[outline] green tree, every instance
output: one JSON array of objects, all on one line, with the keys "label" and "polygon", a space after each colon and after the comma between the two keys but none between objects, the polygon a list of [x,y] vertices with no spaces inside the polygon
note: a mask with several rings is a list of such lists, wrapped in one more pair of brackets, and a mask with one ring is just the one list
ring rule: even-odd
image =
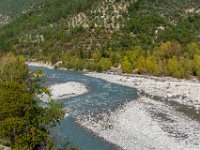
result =
[{"label": "green tree", "polygon": [[6,54],[8,55],[3,56],[1,60],[0,61],[0,80],[1,82],[8,81],[16,81],[21,83],[24,82],[27,77],[28,73],[28,70],[26,65],[25,64],[25,59],[21,56],[17,58],[12,54],[10,53]]},{"label": "green tree", "polygon": [[138,59],[138,66],[137,64],[138,68],[138,73],[146,73],[147,71],[146,66],[146,62],[144,56],[140,56]]},{"label": "green tree", "polygon": [[100,63],[100,64],[102,71],[106,71],[110,69],[112,65],[111,61],[107,58],[102,58],[99,63]]},{"label": "green tree", "polygon": [[95,61],[99,61],[101,58],[101,52],[98,50],[96,50],[96,51],[92,53],[92,57]]},{"label": "green tree", "polygon": [[200,56],[199,55],[195,55],[194,57],[193,64],[193,75],[198,76],[200,79]]},{"label": "green tree", "polygon": [[157,61],[155,57],[149,57],[147,58],[145,64],[146,62],[146,69],[148,73],[155,75],[159,74],[159,70],[157,69],[159,69],[157,63]]},{"label": "green tree", "polygon": [[164,59],[168,59],[173,57],[174,56],[180,56],[182,52],[182,49],[180,44],[176,42],[171,42],[167,41],[169,42],[162,43],[160,46],[157,50],[156,52],[155,50],[154,56],[155,54],[157,58],[158,57]]},{"label": "green tree", "polygon": [[[41,72],[29,72],[24,62],[23,57],[14,58],[13,55],[9,54],[3,58],[7,60],[8,64],[1,62],[0,83],[0,139],[8,140],[10,144],[11,148],[16,149],[28,150],[39,149],[52,149],[53,145],[48,135],[49,135],[50,129],[62,120],[64,113],[62,110],[62,104],[53,101],[49,101],[48,106],[43,107],[39,104],[39,100],[36,95],[40,93],[44,92],[49,94],[49,91],[44,87],[40,86],[39,82],[42,82],[41,76]],[[11,67],[12,69],[8,68]]]},{"label": "green tree", "polygon": [[121,60],[121,55],[117,52],[112,52],[110,58],[111,61],[114,67],[118,67],[119,64]]},{"label": "green tree", "polygon": [[186,71],[183,65],[184,62],[181,63],[181,61],[178,61],[177,57],[174,56],[173,58],[168,60],[167,66],[167,70],[169,75],[172,76],[179,78],[182,78],[186,76]]},{"label": "green tree", "polygon": [[145,56],[145,51],[141,48],[143,47],[137,46],[134,47],[133,48],[132,46],[131,51],[126,52],[126,56],[128,57],[128,61],[129,59],[132,65],[133,69],[136,69],[138,67],[138,63],[139,59],[141,56]]},{"label": "green tree", "polygon": [[194,59],[195,54],[196,55],[199,55],[200,53],[200,46],[196,43],[190,43],[192,44],[188,44],[186,48],[186,57],[189,57],[190,59]]},{"label": "green tree", "polygon": [[127,57],[125,56],[121,65],[122,71],[124,73],[132,73],[132,66]]},{"label": "green tree", "polygon": [[178,62],[176,57],[172,57],[174,58],[168,60],[167,66],[167,70],[169,75],[174,76],[175,73],[178,69]]}]

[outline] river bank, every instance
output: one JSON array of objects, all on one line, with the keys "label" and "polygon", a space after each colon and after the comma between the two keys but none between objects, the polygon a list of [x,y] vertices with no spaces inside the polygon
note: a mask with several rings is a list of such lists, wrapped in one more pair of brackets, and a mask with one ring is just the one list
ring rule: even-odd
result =
[{"label": "river bank", "polygon": [[130,87],[137,88],[140,95],[141,91],[142,92],[147,94],[153,97],[153,96],[157,96],[167,100],[168,101],[174,101],[187,106],[190,107],[194,107],[198,113],[200,110],[200,85],[199,81],[196,80],[192,81],[193,80],[178,79],[167,77],[159,77],[140,75],[119,75],[100,73],[87,73],[88,76],[101,79],[114,83]]},{"label": "river bank", "polygon": [[[83,84],[76,82],[65,82],[67,83],[63,83],[52,85],[48,87],[51,93],[51,95],[49,96],[44,93],[38,96],[42,101],[46,102],[50,99],[58,100],[73,97],[78,96],[88,92],[87,87]],[[55,65],[53,65],[50,63],[45,63],[41,61],[42,62],[27,62],[25,63],[29,66],[40,67],[44,67],[50,69],[55,69]],[[61,68],[61,70],[66,70],[63,68]]]},{"label": "river bank", "polygon": [[[108,115],[101,115],[101,119],[88,116],[81,118],[77,118],[78,122],[103,138],[108,141],[114,143],[127,150],[140,149],[148,150],[149,149],[157,149],[161,150],[165,149],[190,150],[199,150],[200,146],[200,122],[187,116],[186,114],[177,110],[179,104],[184,105],[189,108],[196,108],[196,115],[198,115],[200,110],[200,83],[196,80],[183,80],[167,77],[157,77],[141,75],[119,75],[100,73],[87,73],[88,76],[105,80],[109,82],[119,84],[125,86],[136,88],[138,89],[138,94],[141,98],[132,101],[128,103],[122,108]],[[172,101],[178,104],[173,106],[167,104],[166,101]],[[154,97],[159,97],[163,100],[159,101],[155,100]],[[143,96],[145,92],[148,98]]]},{"label": "river bank", "polygon": [[65,82],[67,83],[63,83],[52,85],[49,87],[48,87],[51,93],[51,95],[49,96],[43,93],[42,95],[39,95],[39,98],[43,101],[45,102],[49,100],[50,99],[58,100],[77,96],[84,94],[88,92],[87,87],[83,84],[76,82]]},{"label": "river bank", "polygon": [[[96,78],[102,79],[107,81],[125,86],[136,88],[138,89],[140,95],[141,91],[142,92],[147,94],[151,96],[156,96],[160,97],[169,101],[175,101],[181,104],[185,105],[189,107],[193,107],[198,111],[196,112],[200,112],[200,83],[197,79],[193,80],[179,79],[168,77],[159,77],[143,75],[139,75],[135,74],[129,75],[125,74],[119,75],[104,73],[90,72],[85,74],[85,75]],[[49,63],[37,62],[27,62],[27,65],[32,66],[42,67],[46,67],[50,69],[54,69],[55,67],[56,66]],[[66,70],[68,69],[62,68],[58,68],[61,70]]]},{"label": "river bank", "polygon": [[200,124],[196,121],[189,118],[182,113],[177,112],[175,108],[166,105],[162,102],[159,102],[149,98],[142,97],[137,100],[134,100],[124,105],[124,107],[110,114],[102,114],[98,117],[87,116],[83,116],[77,117],[77,122],[92,131],[99,136],[104,138],[104,139],[117,145],[127,150],[134,150],[138,149],[147,150],[151,149],[162,150],[199,150],[200,146]]},{"label": "river bank", "polygon": [[[93,73],[84,74],[91,77],[105,80],[109,82],[114,83],[133,88],[137,88],[140,98],[133,99],[131,101],[124,104],[115,110],[110,110],[108,114],[104,111],[96,116],[93,115],[83,114],[76,116],[76,122],[85,128],[91,131],[96,135],[106,140],[107,141],[127,150],[142,149],[146,150],[151,149],[156,149],[161,150],[166,149],[174,150],[172,149],[183,150],[199,150],[200,146],[200,123],[196,120],[189,117],[182,112],[176,110],[179,105],[171,106],[165,103],[165,101],[174,101],[187,107],[194,107],[197,115],[199,112],[199,94],[200,86],[199,81],[186,80],[182,80],[171,78],[156,77],[140,75],[117,75],[101,73]],[[162,101],[158,101],[153,98],[153,96],[161,97]],[[145,93],[150,96],[146,97],[141,93]],[[95,103],[91,105],[94,107],[99,104]],[[100,97],[104,97],[103,93],[101,93]],[[41,63],[41,67],[45,67]],[[124,92],[119,95],[125,94]],[[91,100],[88,101],[86,97],[86,99],[89,103]],[[119,91],[115,92],[119,94]],[[106,100],[109,99],[107,96]],[[82,105],[86,103],[85,101]]]},{"label": "river bank", "polygon": [[[198,111],[196,112],[200,112],[200,83],[197,79],[193,80],[179,79],[168,77],[159,77],[143,75],[136,75],[138,74],[127,75],[125,74],[119,75],[104,73],[90,72],[85,74],[86,75],[92,77],[101,79],[114,83],[130,87],[137,88],[139,92],[139,94],[142,92],[152,96],[156,96],[160,97],[169,101],[172,100],[189,107],[193,107]],[[37,62],[27,62],[28,66],[46,67],[50,69],[54,69],[55,67],[56,66],[49,63]],[[62,68],[58,68],[61,70],[66,70],[68,69]]]},{"label": "river bank", "polygon": [[45,63],[42,61],[36,62],[28,61],[25,63],[29,66],[41,67],[45,67],[49,69],[53,69],[56,67],[50,63]]}]

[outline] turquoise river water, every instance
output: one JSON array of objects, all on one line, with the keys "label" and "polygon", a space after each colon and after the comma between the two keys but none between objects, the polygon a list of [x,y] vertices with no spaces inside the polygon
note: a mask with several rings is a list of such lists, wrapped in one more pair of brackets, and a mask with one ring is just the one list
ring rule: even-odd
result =
[{"label": "turquoise river water", "polygon": [[137,90],[133,88],[130,88],[107,82],[106,81],[90,77],[78,72],[73,72],[57,70],[48,69],[43,67],[30,67],[31,70],[41,69],[45,73],[46,85],[50,85],[68,82],[71,81],[78,82],[82,83],[88,87],[88,93],[76,97],[60,100],[69,111],[69,115],[62,121],[60,125],[56,126],[52,134],[53,141],[55,142],[57,149],[59,149],[64,146],[68,142],[79,147],[84,150],[115,150],[120,148],[111,143],[109,143],[100,138],[91,132],[81,127],[75,120],[76,116],[86,115],[89,114],[98,115],[102,113],[108,113],[122,106],[126,102],[137,99]]}]

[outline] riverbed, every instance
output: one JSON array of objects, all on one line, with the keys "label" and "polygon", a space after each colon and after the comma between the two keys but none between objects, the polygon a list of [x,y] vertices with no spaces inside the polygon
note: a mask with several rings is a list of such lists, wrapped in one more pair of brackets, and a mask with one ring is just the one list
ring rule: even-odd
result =
[{"label": "riverbed", "polygon": [[[46,85],[50,87],[54,85],[61,85],[68,82],[79,83],[87,88],[87,92],[84,92],[77,96],[60,99],[58,100],[64,103],[66,112],[64,120],[52,132],[52,137],[58,149],[67,143],[65,142],[70,142],[80,147],[84,150],[109,150],[124,149],[128,150],[141,149],[172,149],[183,150],[181,149],[194,150],[200,148],[200,121],[198,111],[198,101],[188,103],[186,97],[184,103],[179,103],[180,98],[176,97],[173,97],[176,88],[180,91],[182,87],[189,86],[188,82],[185,84],[175,79],[169,84],[164,82],[169,80],[160,78],[155,80],[157,82],[153,82],[154,78],[147,79],[140,77],[131,78],[126,76],[114,77],[110,75],[94,73],[85,75],[79,72],[74,72],[55,70],[37,66],[38,67],[31,67],[32,70],[37,69],[41,69],[45,72]],[[163,87],[167,86],[168,92],[164,96]],[[198,85],[195,81],[190,83],[195,85],[195,90],[198,89]],[[147,81],[151,81],[152,86],[145,85]],[[172,84],[183,84],[173,89],[174,85]],[[155,87],[157,83],[164,86]],[[170,85],[172,90],[168,90]],[[136,79],[137,83],[133,84]],[[185,95],[189,97],[192,95]],[[191,105],[195,106],[190,108]]]},{"label": "riverbed", "polygon": [[137,90],[133,88],[126,87],[119,85],[110,83],[100,79],[96,79],[85,75],[83,73],[57,70],[55,70],[43,67],[35,67],[33,66],[29,68],[32,70],[40,69],[44,71],[46,82],[45,86],[51,86],[56,84],[60,84],[70,82],[77,82],[83,84],[87,87],[87,93],[77,96],[59,100],[65,105],[66,112],[65,119],[53,130],[53,134],[52,138],[56,144],[57,148],[59,148],[66,144],[67,142],[71,142],[72,144],[82,148],[84,150],[116,150],[121,148],[115,144],[107,141],[103,138],[98,136],[94,133],[81,125],[77,121],[77,116],[91,116],[95,117],[101,114],[105,113],[109,114],[109,113],[118,109],[122,107],[124,103],[137,99]]}]

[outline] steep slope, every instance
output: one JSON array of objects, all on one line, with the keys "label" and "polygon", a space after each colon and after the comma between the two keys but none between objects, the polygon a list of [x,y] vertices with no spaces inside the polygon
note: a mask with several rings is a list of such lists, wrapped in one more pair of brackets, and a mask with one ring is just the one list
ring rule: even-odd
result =
[{"label": "steep slope", "polygon": [[[111,58],[111,54],[115,53],[113,57],[118,58],[120,63],[124,55],[124,50],[129,50],[133,47],[138,46],[145,50],[154,49],[167,41],[179,43],[183,49],[187,47],[186,45],[195,42],[199,44],[200,38],[200,0],[182,0],[181,2],[178,0],[168,0],[164,1],[160,0],[99,0],[95,1],[91,0],[51,0],[38,3],[34,7],[23,13],[11,21],[11,23],[2,27],[0,31],[0,49],[1,53],[9,51],[13,51],[17,54],[22,54],[27,56],[27,58],[34,58],[55,62],[59,60],[65,60],[70,58],[68,57],[77,57],[81,59],[94,59],[94,50],[100,50],[100,57],[107,58]],[[24,8],[24,4],[12,12],[18,12]],[[122,57],[120,59],[118,55]]]},{"label": "steep slope", "polygon": [[0,3],[0,26],[5,25],[3,24],[7,24],[13,19],[17,16],[27,12],[42,4],[42,2],[44,2],[47,0],[33,0],[35,1],[29,0],[1,0]]},{"label": "steep slope", "polygon": [[22,13],[23,12],[24,12],[29,9],[30,9],[35,5],[39,3],[46,1],[44,0],[33,0],[35,1],[29,0],[1,0],[0,3],[0,14],[3,14],[10,17],[13,17]]},{"label": "steep slope", "polygon": [[2,14],[0,14],[0,26],[5,25],[3,24],[8,24],[10,21],[10,17],[8,16],[6,16]]},{"label": "steep slope", "polygon": [[[162,40],[169,40],[173,39],[172,35],[168,35],[171,30],[176,30],[181,27],[192,32],[194,31],[189,28],[191,22],[186,19],[193,14],[198,14],[196,17],[192,16],[195,20],[199,20],[199,11],[200,2],[196,0],[189,1],[185,0],[181,1],[175,0],[162,1],[158,0],[153,1],[141,0],[136,2],[132,0],[109,0],[93,2],[89,0],[79,1],[81,0],[71,1],[62,0],[60,1],[49,1],[42,5],[42,10],[40,7],[35,10],[33,9],[28,13],[18,18],[6,28],[20,26],[16,28],[24,27],[20,30],[20,34],[15,37],[15,39],[20,39],[17,43],[21,49],[21,45],[28,44],[27,41],[31,43],[39,43],[39,36],[46,41],[50,42],[54,41],[54,43],[62,43],[63,46],[59,46],[62,50],[64,46],[72,50],[82,47],[84,49],[106,49],[112,47],[117,48],[126,48],[131,45],[135,45],[143,43],[147,45],[153,44],[152,37],[154,37],[159,42]],[[10,16],[26,10],[25,8],[31,4],[31,1],[22,2],[22,0],[18,3],[9,0],[0,2],[1,11],[6,12],[6,15]],[[160,37],[156,34],[161,30],[163,30],[167,28],[166,32]],[[15,32],[19,29],[5,29],[9,32]],[[40,2],[43,0],[39,0],[34,3]],[[195,31],[199,30],[194,27]],[[181,25],[186,23],[189,25]],[[31,49],[29,45],[28,51]],[[119,38],[123,36],[123,39]],[[54,36],[56,39],[53,40]]]}]

